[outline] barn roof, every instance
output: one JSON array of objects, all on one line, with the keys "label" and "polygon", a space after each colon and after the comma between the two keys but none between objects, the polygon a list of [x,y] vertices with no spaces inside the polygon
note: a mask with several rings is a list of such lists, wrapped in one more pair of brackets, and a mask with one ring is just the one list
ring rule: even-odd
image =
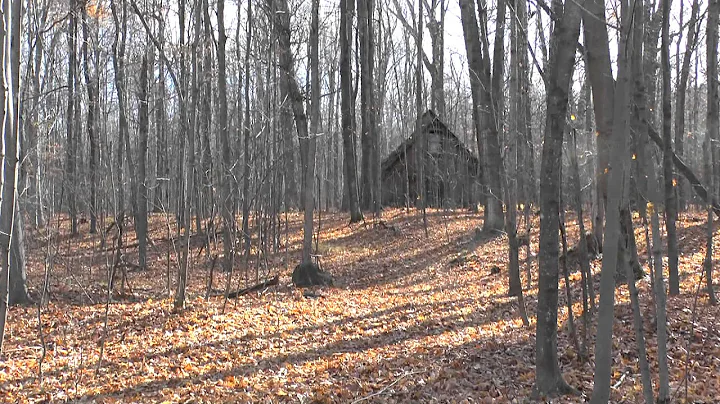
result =
[{"label": "barn roof", "polygon": [[475,163],[479,163],[477,158],[463,143],[432,110],[428,110],[422,115],[420,124],[411,135],[406,139],[393,151],[386,157],[381,166],[383,173],[390,169],[401,160],[404,151],[411,148],[414,143],[420,138],[429,132],[430,128],[439,129],[438,133],[447,137],[453,138],[464,153],[472,159]]}]

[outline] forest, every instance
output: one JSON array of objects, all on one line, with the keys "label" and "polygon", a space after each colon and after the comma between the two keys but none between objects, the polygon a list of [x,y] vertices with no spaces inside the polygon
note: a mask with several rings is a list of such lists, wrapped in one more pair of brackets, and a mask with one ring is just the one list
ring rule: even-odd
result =
[{"label": "forest", "polygon": [[720,401],[720,317],[714,269],[720,255],[713,243],[720,230],[720,145],[719,0],[1,0],[2,144],[0,186],[0,402],[15,403],[252,403],[711,403]]}]

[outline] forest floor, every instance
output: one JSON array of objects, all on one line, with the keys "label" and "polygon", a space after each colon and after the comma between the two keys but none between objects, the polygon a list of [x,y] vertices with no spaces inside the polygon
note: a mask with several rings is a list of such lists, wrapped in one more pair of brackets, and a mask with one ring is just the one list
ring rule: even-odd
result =
[{"label": "forest floor", "polygon": [[[168,238],[166,217],[152,216],[148,270],[129,269],[125,294],[120,294],[120,276],[111,303],[107,305],[107,270],[113,254],[111,237],[105,245],[82,224],[80,236],[68,237],[66,219],[27,233],[28,281],[32,297],[38,300],[48,267],[49,303],[38,311],[37,305],[11,308],[4,352],[0,357],[0,402],[172,402],[195,403],[244,402],[473,402],[492,403],[528,402],[534,382],[535,316],[537,305],[537,259],[532,256],[531,287],[524,292],[531,327],[523,327],[516,298],[507,297],[507,248],[504,236],[473,241],[475,229],[482,225],[482,215],[459,211],[430,211],[427,238],[418,211],[387,210],[382,214],[386,226],[348,225],[345,213],[323,214],[319,250],[322,266],[335,277],[335,286],[313,290],[320,297],[308,298],[291,284],[290,275],[300,256],[301,215],[289,215],[289,233],[282,233],[279,252],[258,258],[254,253],[248,267],[237,262],[232,290],[256,283],[256,279],[279,275],[281,284],[224,303],[224,297],[205,298],[213,255],[220,254],[220,242],[207,253],[194,241],[190,265],[187,309],[179,313],[172,310],[177,255]],[[681,295],[668,298],[670,384],[674,402],[719,402],[720,392],[720,308],[708,306],[707,294],[698,287],[704,254],[705,214],[685,212],[679,222]],[[616,295],[616,320],[614,324],[612,402],[641,402],[641,387],[627,287],[619,286]],[[590,361],[582,361],[571,340],[567,318],[564,284],[561,279],[558,345],[560,366],[566,380],[585,395],[560,398],[553,403],[585,402],[592,389],[594,324],[588,329]],[[657,348],[649,276],[638,282],[651,368],[657,386]],[[579,272],[571,274],[576,325],[581,312]],[[227,276],[215,263],[213,291],[223,292]],[[538,251],[537,217],[531,243],[533,255]],[[570,244],[577,241],[577,228],[569,218]],[[136,248],[128,247],[124,258],[137,263]],[[644,258],[644,232],[638,222],[637,233]],[[593,262],[596,289],[601,264]],[[126,232],[127,245],[135,243],[133,231]],[[168,291],[168,256],[170,261],[170,287]],[[493,265],[502,271],[493,275]]]}]

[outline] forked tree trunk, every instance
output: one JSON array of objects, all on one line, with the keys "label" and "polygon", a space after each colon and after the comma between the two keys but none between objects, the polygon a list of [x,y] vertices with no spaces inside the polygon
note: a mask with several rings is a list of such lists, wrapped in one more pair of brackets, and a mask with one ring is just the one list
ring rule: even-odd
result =
[{"label": "forked tree trunk", "polygon": [[[444,27],[446,8],[444,0],[432,0],[431,2],[421,1],[421,10],[424,3],[427,10],[427,27],[430,35],[432,54],[432,63],[426,63],[431,76],[431,107],[442,121],[446,119],[446,107],[444,86],[445,82],[444,73],[444,41],[445,25]],[[437,12],[439,12],[439,18],[435,17]],[[424,56],[424,51],[419,53]]]},{"label": "forked tree trunk", "polygon": [[[486,54],[490,54],[481,44],[480,31],[474,1],[470,0],[460,0],[460,7],[466,51],[468,55],[468,65],[473,104],[473,119],[475,126],[476,139],[483,164],[483,181],[488,191],[486,196],[484,230],[491,230],[503,228],[502,206],[499,169],[501,162],[497,132],[490,129],[495,125],[491,112],[496,107],[492,104],[490,67],[489,56],[483,56],[483,50]],[[488,40],[484,37],[484,42],[487,47]]]},{"label": "forked tree trunk", "polygon": [[[649,184],[645,174],[645,166],[649,163],[646,152],[648,143],[647,130],[647,124],[643,122],[643,117],[647,112],[647,107],[643,57],[642,51],[643,41],[643,33],[646,26],[644,7],[634,14],[635,21],[633,28],[633,41],[634,51],[632,55],[631,69],[632,83],[632,110],[631,127],[635,135],[635,160],[637,164],[637,172],[640,179],[638,186],[642,195],[648,195]],[[651,404],[655,401],[652,386],[652,381],[645,349],[644,333],[641,315],[635,303],[640,301],[637,290],[633,291],[635,284],[628,271],[627,275],[628,287],[633,297],[634,323],[638,348],[638,356],[643,388],[643,394],[646,404]],[[647,225],[647,217],[646,200],[638,201],[641,206],[640,213]],[[650,244],[646,226],[646,244]]]},{"label": "forked tree trunk", "polygon": [[304,223],[303,262],[310,262],[310,254],[312,242],[312,216],[314,205],[314,182],[315,136],[309,138],[307,117],[305,113],[303,98],[296,79],[295,74],[291,43],[290,17],[287,0],[277,0],[277,12],[275,16],[275,27],[278,37],[279,67],[281,71],[281,77],[288,89],[289,100],[293,113],[299,141],[306,144],[305,148],[307,155],[303,162],[303,175],[305,179],[303,186]]},{"label": "forked tree trunk", "polygon": [[[630,38],[632,25],[631,21],[633,11],[624,0],[621,5],[623,28],[619,41],[618,58],[618,83],[614,96],[613,125],[610,140],[610,154],[608,182],[607,214],[606,221],[603,254],[611,259],[604,259],[602,265],[597,333],[595,351],[595,359],[596,363],[591,403],[607,403],[610,395],[612,355],[612,327],[614,316],[614,297],[616,276],[620,260],[616,259],[623,252],[627,253],[630,244],[623,243],[624,248],[620,248],[622,208],[627,204],[626,200],[629,177],[626,172],[630,156],[627,154],[628,141],[630,70],[632,53],[634,45]],[[606,30],[605,26],[601,25],[599,29]]]},{"label": "forked tree trunk", "polygon": [[596,127],[597,156],[596,165],[596,210],[594,219],[594,226],[595,234],[600,244],[603,244],[603,230],[605,223],[605,217],[607,194],[607,169],[609,161],[609,143],[613,122],[613,113],[611,101],[614,96],[614,89],[615,85],[611,71],[608,33],[605,24],[605,0],[591,0],[586,2],[586,9],[583,15],[584,38],[586,43],[588,76],[591,83]]},{"label": "forked tree trunk", "polygon": [[487,190],[487,200],[485,208],[485,219],[483,225],[485,231],[503,230],[503,211],[501,181],[500,173],[502,162],[500,141],[501,131],[502,101],[501,84],[503,80],[503,68],[505,12],[505,0],[498,1],[494,50],[494,61],[491,65],[487,23],[487,6],[485,0],[480,0],[479,20],[480,34],[480,41],[482,41],[481,66],[480,73],[481,89],[480,98],[482,107],[479,114],[482,124],[481,138],[485,144],[484,150],[486,164],[483,171]]},{"label": "forked tree trunk", "polygon": [[548,77],[546,86],[547,108],[541,170],[540,210],[542,219],[540,223],[540,240],[538,298],[536,337],[536,393],[544,395],[565,394],[575,391],[563,379],[558,363],[557,342],[558,282],[559,275],[558,264],[558,251],[560,172],[562,143],[565,130],[571,79],[575,57],[576,44],[579,36],[581,15],[579,4],[573,1],[566,1],[564,7],[560,0],[553,0],[553,8],[559,16],[551,35]]}]

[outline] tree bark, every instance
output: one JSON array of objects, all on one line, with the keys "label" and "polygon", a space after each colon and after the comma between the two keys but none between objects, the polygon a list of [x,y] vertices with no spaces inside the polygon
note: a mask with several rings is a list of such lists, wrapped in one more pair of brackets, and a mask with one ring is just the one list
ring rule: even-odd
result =
[{"label": "tree bark", "polygon": [[669,35],[670,13],[670,6],[671,0],[662,0],[662,8],[663,16],[661,54],[662,76],[662,132],[664,145],[663,154],[663,168],[665,199],[665,220],[667,236],[667,248],[669,272],[669,292],[670,296],[679,294],[678,251],[676,226],[677,214],[677,199],[676,190],[677,180],[674,175],[673,171],[672,129],[671,125],[672,111],[671,96],[672,96],[670,83],[671,77],[669,50],[671,42]]},{"label": "tree bark", "polygon": [[566,118],[576,45],[579,36],[581,15],[578,3],[571,1],[566,2],[564,6],[560,0],[553,0],[553,9],[558,19],[551,35],[550,66],[546,70],[548,77],[546,88],[547,100],[547,113],[545,127],[541,172],[540,210],[541,214],[537,321],[536,332],[536,392],[545,395],[564,394],[574,391],[562,378],[558,362],[557,341],[558,281],[559,276],[558,263],[559,198],[560,186],[559,174],[563,136],[566,126]]},{"label": "tree bark", "polygon": [[312,251],[313,231],[314,187],[316,148],[316,140],[322,130],[320,119],[320,84],[319,61],[319,0],[312,0],[310,38],[310,133],[308,138],[299,140],[305,143],[306,156],[304,161],[303,174],[305,179],[303,192],[304,220],[303,254],[302,263],[307,264],[312,263],[311,255]]},{"label": "tree bark", "polygon": [[67,93],[66,128],[67,139],[66,166],[65,170],[67,181],[66,185],[69,190],[67,193],[72,235],[77,234],[77,214],[76,197],[78,190],[76,183],[75,173],[76,163],[76,137],[74,125],[75,121],[75,93],[77,57],[76,45],[77,33],[77,16],[78,6],[75,0],[70,0],[70,11],[68,21],[68,31],[67,35],[68,49],[68,70]]},{"label": "tree bark", "polygon": [[[646,27],[645,18],[646,14],[643,8],[635,13],[635,22],[633,26],[633,41],[634,51],[632,55],[631,69],[632,83],[632,113],[631,128],[635,135],[635,148],[640,194],[648,197],[650,184],[645,172],[652,164],[648,157],[647,149],[649,140],[647,134],[648,128],[647,123],[642,121],[647,112],[647,104],[643,56],[643,33]],[[638,324],[637,318],[640,312],[634,312],[636,339],[638,346],[638,353],[643,389],[643,393],[646,404],[652,404],[654,400],[651,375],[648,367],[647,356],[645,349],[642,318]],[[647,224],[646,200],[638,201],[643,219]],[[631,283],[630,272],[627,273],[627,279],[631,294],[635,296],[632,300],[638,300],[637,291],[632,291],[636,283]],[[646,231],[646,240],[649,245],[650,241]]]},{"label": "tree bark", "polygon": [[115,184],[115,205],[116,223],[119,227],[124,225],[124,209],[123,158],[124,142],[128,128],[127,114],[125,100],[124,60],[125,44],[127,28],[125,13],[125,8],[119,11],[115,0],[111,0],[110,4],[115,28],[115,34],[113,44],[113,67],[115,75],[115,85],[118,98],[119,124],[118,133],[118,137],[116,145]]},{"label": "tree bark", "polygon": [[[682,66],[678,65],[677,68],[681,70],[677,80],[675,107],[675,153],[678,157],[683,158],[685,154],[684,150],[685,128],[685,111],[691,58],[697,42],[697,38],[699,31],[696,27],[699,10],[699,4],[697,0],[693,0],[690,19],[688,23],[688,35],[686,41],[686,47],[682,62]],[[678,206],[682,211],[685,207],[687,195],[685,195],[686,183],[682,177],[677,177],[677,190]],[[677,45],[679,50],[680,40],[678,40]],[[677,57],[679,58],[679,51]]]},{"label": "tree bark", "polygon": [[360,201],[362,210],[370,210],[374,205],[374,157],[375,139],[374,116],[374,81],[373,70],[374,64],[372,10],[371,6],[372,0],[357,0],[358,32],[361,83],[360,94],[362,124],[361,137],[361,190]]},{"label": "tree bark", "polygon": [[609,141],[613,123],[612,106],[609,101],[613,99],[615,85],[611,71],[608,34],[605,24],[605,0],[592,0],[586,2],[587,7],[583,15],[584,36],[586,41],[588,76],[592,86],[592,92],[596,125],[597,152],[598,156],[596,169],[597,205],[596,217],[594,218],[596,235],[599,243],[603,244],[603,231],[606,201],[607,197],[607,174],[605,170],[608,166],[609,160]]},{"label": "tree bark", "polygon": [[303,202],[305,211],[304,218],[304,225],[303,262],[308,262],[310,258],[309,249],[304,248],[312,243],[312,213],[314,206],[314,180],[315,146],[315,133],[311,138],[308,132],[308,124],[303,102],[303,98],[296,79],[291,45],[290,16],[286,0],[277,0],[277,12],[275,16],[275,27],[278,37],[279,67],[281,71],[281,80],[285,82],[289,92],[289,100],[293,113],[299,141],[306,144],[306,158],[303,163],[303,173],[305,180],[303,186]]},{"label": "tree bark", "polygon": [[250,73],[251,69],[250,60],[250,56],[251,42],[253,33],[252,24],[253,20],[252,7],[252,1],[249,0],[247,4],[247,23],[244,84],[245,90],[245,107],[243,146],[244,163],[243,168],[242,201],[242,235],[244,242],[244,253],[246,263],[249,256],[251,247],[251,238],[249,228],[250,202],[249,198],[250,186],[251,164],[250,147],[251,135],[250,112]]},{"label": "tree bark", "polygon": [[482,123],[482,129],[481,134],[486,147],[482,148],[485,153],[486,166],[484,171],[487,188],[487,198],[483,228],[486,231],[503,230],[502,194],[500,173],[502,162],[500,140],[502,125],[501,118],[503,110],[502,105],[501,85],[503,81],[503,73],[504,57],[497,57],[504,54],[505,0],[498,1],[496,28],[495,40],[494,49],[494,59],[492,65],[490,59],[490,49],[487,26],[487,7],[484,0],[480,0],[479,20],[482,45],[480,77],[481,87],[480,99],[482,107],[479,113]]},{"label": "tree bark", "polygon": [[98,127],[97,120],[99,117],[99,84],[96,73],[91,77],[90,69],[88,43],[91,41],[89,32],[89,28],[87,12],[85,7],[82,7],[83,42],[82,47],[84,70],[84,76],[88,99],[87,118],[86,124],[90,149],[89,154],[90,198],[89,202],[90,218],[90,233],[95,234],[97,227],[97,216],[98,212],[97,197],[97,176],[99,156],[98,139]]},{"label": "tree bark", "polygon": [[[629,241],[623,244],[626,248],[620,248],[622,208],[626,205],[625,197],[628,184],[627,166],[630,157],[627,153],[628,142],[629,98],[631,57],[634,45],[630,39],[632,24],[632,9],[625,0],[621,3],[622,29],[618,52],[618,86],[614,95],[613,125],[609,140],[611,145],[608,182],[613,185],[608,187],[605,236],[603,254],[611,259],[603,259],[600,288],[600,297],[595,354],[596,363],[591,403],[608,403],[610,393],[612,356],[612,327],[614,315],[614,297],[616,276],[620,259],[615,258],[630,248]],[[600,25],[599,29],[606,30],[605,25]]]},{"label": "tree bark", "polygon": [[[720,128],[720,84],[718,76],[718,25],[720,25],[720,0],[709,0],[706,30],[707,76],[707,97],[706,136],[710,138],[711,147],[705,148],[710,150],[712,164],[708,171],[709,182],[715,186],[710,186],[710,195],[716,195],[718,184],[717,174],[720,167]],[[711,300],[714,304],[715,300],[713,286],[712,261],[709,261],[706,267],[706,280]],[[710,253],[712,242],[712,230],[709,230],[708,255]],[[708,226],[713,226],[710,219]]]},{"label": "tree bark", "polygon": [[[19,155],[18,150],[19,116],[19,93],[20,21],[21,4],[19,0],[3,0],[2,5],[2,29],[0,29],[0,54],[4,55],[0,71],[6,79],[5,84],[5,91],[0,92],[0,109],[4,120],[2,139],[3,158],[2,159],[3,169],[0,205],[0,353],[3,347],[10,297],[11,267],[11,249],[18,240],[13,239],[14,216],[16,212],[17,180]],[[8,36],[13,37],[8,42]]]},{"label": "tree bark", "polygon": [[225,31],[224,13],[225,5],[225,0],[217,0],[218,41],[217,55],[218,63],[218,107],[217,111],[218,133],[222,147],[222,158],[220,166],[221,176],[219,180],[220,196],[220,208],[223,221],[223,250],[224,254],[223,267],[226,273],[231,273],[234,259],[234,246],[233,235],[235,231],[235,223],[232,192],[232,182],[233,184],[231,153],[232,147],[230,143],[228,132],[227,84],[226,49],[227,37]]},{"label": "tree bark", "polygon": [[[444,86],[445,82],[444,73],[444,36],[445,28],[444,24],[446,9],[444,0],[432,0],[430,4],[426,1],[420,1],[426,5],[428,20],[427,27],[430,34],[432,54],[432,63],[428,66],[431,76],[431,107],[436,113],[441,120],[446,120],[446,107]],[[439,18],[436,17],[436,13],[439,8]]]},{"label": "tree bark", "polygon": [[[497,105],[492,105],[490,65],[488,53],[487,46],[487,38],[484,38],[485,49],[480,39],[480,31],[476,14],[474,0],[460,0],[460,7],[466,52],[468,56],[468,64],[473,104],[473,118],[477,144],[483,166],[483,177],[488,193],[486,198],[485,211],[484,230],[491,230],[502,229],[503,225],[499,167],[501,163],[498,134],[493,128],[497,129],[497,122],[490,111],[495,111]],[[487,29],[483,29],[484,34]]]},{"label": "tree bark", "polygon": [[149,90],[148,71],[149,68],[147,55],[143,55],[140,70],[138,98],[139,103],[138,120],[138,131],[139,135],[137,155],[138,159],[137,188],[137,207],[135,228],[138,241],[138,264],[141,269],[146,269],[147,265],[148,211],[147,213],[148,199],[148,192],[146,184],[147,177],[146,173],[149,124],[149,105],[148,94]]},{"label": "tree bark", "polygon": [[355,148],[355,135],[353,129],[353,122],[354,118],[352,106],[354,102],[352,87],[351,66],[351,50],[350,45],[352,38],[354,0],[340,0],[340,54],[341,120],[343,144],[343,161],[346,192],[348,196],[348,207],[350,211],[350,223],[360,222],[363,218],[359,205],[357,181],[357,168]]}]

